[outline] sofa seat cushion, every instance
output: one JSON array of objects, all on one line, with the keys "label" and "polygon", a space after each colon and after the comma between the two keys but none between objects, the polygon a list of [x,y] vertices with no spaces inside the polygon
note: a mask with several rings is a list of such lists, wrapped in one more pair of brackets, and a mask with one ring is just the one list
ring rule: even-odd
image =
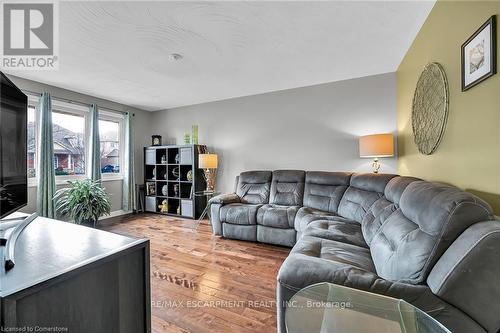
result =
[{"label": "sofa seat cushion", "polygon": [[295,217],[299,208],[298,206],[284,206],[272,204],[262,205],[258,210],[257,215],[257,224],[277,228],[289,229],[294,227],[294,223]]},{"label": "sofa seat cushion", "polygon": [[300,232],[304,231],[309,224],[313,221],[327,217],[338,216],[334,213],[320,210],[314,208],[306,207],[301,207],[298,211],[296,215],[294,226],[297,231]]},{"label": "sofa seat cushion", "polygon": [[311,222],[307,228],[303,232],[302,236],[311,236],[340,242],[354,245],[365,248],[369,248],[363,237],[361,226],[359,223],[352,221],[344,221],[340,220],[318,220]]},{"label": "sofa seat cushion", "polygon": [[226,223],[236,224],[243,225],[255,225],[256,221],[257,211],[263,205],[257,204],[248,204],[235,203],[231,204],[225,205],[220,208],[220,218],[221,222]]},{"label": "sofa seat cushion", "polygon": [[332,265],[331,267],[356,267],[365,271],[374,273],[376,272],[369,249],[362,247],[337,241],[316,237],[303,235],[292,249],[289,257],[300,256],[306,257],[314,261],[322,262],[325,266]]}]

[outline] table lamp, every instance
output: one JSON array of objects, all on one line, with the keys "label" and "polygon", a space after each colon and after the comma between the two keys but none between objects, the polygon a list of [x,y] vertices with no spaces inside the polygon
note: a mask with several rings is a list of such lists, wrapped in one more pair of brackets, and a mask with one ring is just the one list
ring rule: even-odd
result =
[{"label": "table lamp", "polygon": [[214,191],[215,187],[216,170],[218,166],[218,159],[216,154],[206,153],[208,154],[199,154],[199,161],[198,165],[201,170],[202,168],[204,172],[204,176],[207,185],[206,190],[207,192]]},{"label": "table lamp", "polygon": [[394,140],[393,135],[389,133],[390,134],[379,134],[369,135],[363,136],[359,138],[359,153],[360,157],[365,158],[373,158],[372,167],[374,173],[378,173],[380,167],[379,158],[386,157],[390,157],[394,156]]}]

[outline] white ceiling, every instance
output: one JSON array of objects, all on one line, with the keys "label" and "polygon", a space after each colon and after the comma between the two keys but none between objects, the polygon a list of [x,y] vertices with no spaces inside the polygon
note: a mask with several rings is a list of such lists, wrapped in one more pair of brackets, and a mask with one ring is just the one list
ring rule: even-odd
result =
[{"label": "white ceiling", "polygon": [[[156,110],[323,83],[395,71],[435,2],[433,1],[389,1],[257,2],[249,1],[227,2],[60,2],[60,67],[58,71],[29,71],[9,72],[15,75],[148,110]],[[173,53],[184,55],[181,61],[171,61],[168,56]]]}]

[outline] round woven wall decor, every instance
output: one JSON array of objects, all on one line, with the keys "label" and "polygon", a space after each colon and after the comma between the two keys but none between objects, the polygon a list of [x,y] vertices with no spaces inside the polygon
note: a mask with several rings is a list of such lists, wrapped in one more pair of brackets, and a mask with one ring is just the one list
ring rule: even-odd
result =
[{"label": "round woven wall decor", "polygon": [[448,85],[445,73],[442,67],[437,63],[428,63],[425,67],[420,76],[417,83],[413,99],[412,110],[412,126],[415,143],[418,149],[422,154],[429,155],[433,153],[439,145],[445,130],[448,114]]}]

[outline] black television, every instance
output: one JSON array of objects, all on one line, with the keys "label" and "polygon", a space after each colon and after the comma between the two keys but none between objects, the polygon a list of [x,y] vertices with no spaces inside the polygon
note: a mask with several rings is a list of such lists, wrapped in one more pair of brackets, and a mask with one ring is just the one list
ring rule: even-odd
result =
[{"label": "black television", "polygon": [[27,204],[27,110],[28,98],[4,73],[0,72],[1,81],[0,86],[0,218],[1,218],[14,212]]}]

